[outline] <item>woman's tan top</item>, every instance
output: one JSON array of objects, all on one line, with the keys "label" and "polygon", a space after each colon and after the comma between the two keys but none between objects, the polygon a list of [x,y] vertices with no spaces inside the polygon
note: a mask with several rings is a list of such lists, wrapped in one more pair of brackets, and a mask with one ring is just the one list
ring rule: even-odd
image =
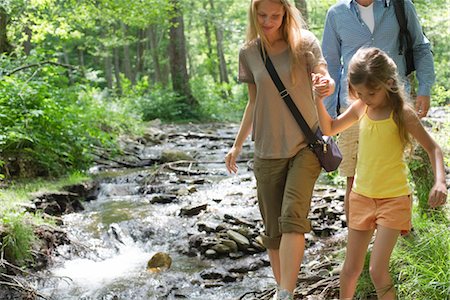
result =
[{"label": "woman's tan top", "polygon": [[[255,143],[255,156],[265,159],[288,158],[292,157],[308,144],[303,133],[286,104],[281,97],[266,68],[262,59],[257,41],[255,40],[242,47],[239,54],[239,81],[256,84],[256,100],[253,118],[252,138]],[[295,79],[296,83],[294,86],[291,77],[291,52],[288,48],[282,53],[270,56],[272,62],[288,92],[305,119],[314,132],[318,126],[317,114],[313,96],[310,70],[320,64],[326,64],[318,40],[310,31],[302,30],[302,37],[305,42],[304,50],[313,54],[304,57],[295,69],[296,74]]]}]

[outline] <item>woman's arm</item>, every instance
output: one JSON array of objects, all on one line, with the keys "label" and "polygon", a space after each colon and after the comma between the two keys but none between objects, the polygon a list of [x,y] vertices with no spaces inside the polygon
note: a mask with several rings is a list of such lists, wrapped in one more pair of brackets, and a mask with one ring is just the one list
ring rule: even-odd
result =
[{"label": "woman's arm", "polygon": [[254,108],[256,100],[256,85],[249,82],[248,86],[248,90],[249,98],[242,118],[239,130],[232,147],[229,151],[225,157],[225,161],[227,170],[231,173],[236,173],[238,169],[236,162],[237,158],[241,152],[243,144],[250,133],[252,129],[252,125]]},{"label": "woman's arm", "polygon": [[447,191],[445,177],[445,173],[442,150],[421,124],[419,119],[415,112],[410,108],[406,108],[404,111],[405,117],[405,122],[406,130],[420,143],[427,153],[431,163],[434,175],[434,185],[430,191],[429,196],[429,200],[428,202],[431,207],[436,207],[444,204],[447,197]]}]

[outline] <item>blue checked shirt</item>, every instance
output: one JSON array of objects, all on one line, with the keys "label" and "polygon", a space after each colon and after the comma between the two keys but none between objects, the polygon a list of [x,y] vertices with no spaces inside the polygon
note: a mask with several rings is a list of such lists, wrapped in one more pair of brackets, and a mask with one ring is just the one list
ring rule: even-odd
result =
[{"label": "blue checked shirt", "polygon": [[[324,100],[325,105],[329,113],[334,119],[337,115],[338,102],[341,108],[349,107],[347,74],[349,61],[358,49],[364,47],[378,47],[387,53],[397,63],[398,71],[405,83],[407,90],[409,86],[405,77],[405,63],[404,56],[399,54],[399,27],[392,1],[374,0],[373,7],[375,25],[372,33],[360,16],[356,0],[341,0],[329,9],[326,18],[322,44],[323,54],[328,64],[328,69],[331,76],[335,81],[336,87],[335,93]],[[429,41],[423,34],[413,3],[409,0],[405,0],[407,25],[413,39],[414,61],[417,70],[416,75],[418,82],[418,95],[430,95],[431,88],[435,80],[434,65]]]}]

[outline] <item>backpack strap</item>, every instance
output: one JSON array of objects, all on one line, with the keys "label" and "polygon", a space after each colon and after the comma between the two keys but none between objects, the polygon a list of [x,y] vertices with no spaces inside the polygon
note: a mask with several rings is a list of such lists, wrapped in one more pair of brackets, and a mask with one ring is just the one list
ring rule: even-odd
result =
[{"label": "backpack strap", "polygon": [[[400,28],[399,39],[399,55],[403,55],[404,53],[405,47],[408,51],[412,49],[412,40],[410,32],[408,31],[407,24],[404,0],[395,0],[393,1],[396,17]],[[404,44],[404,43],[406,40],[406,48]]]}]

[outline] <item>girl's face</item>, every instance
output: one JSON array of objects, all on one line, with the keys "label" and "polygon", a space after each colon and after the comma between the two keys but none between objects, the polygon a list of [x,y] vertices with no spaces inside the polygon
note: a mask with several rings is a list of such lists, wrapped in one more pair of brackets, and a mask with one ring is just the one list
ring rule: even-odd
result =
[{"label": "girl's face", "polygon": [[385,106],[387,103],[387,93],[386,89],[382,86],[375,88],[369,88],[364,84],[358,84],[356,85],[351,85],[354,91],[359,99],[368,106],[372,108],[381,107]]},{"label": "girl's face", "polygon": [[260,26],[264,34],[269,38],[274,36],[279,33],[279,29],[280,29],[283,21],[283,17],[285,13],[283,5],[280,3],[273,2],[269,0],[263,0],[258,4],[257,9],[257,19]]}]

